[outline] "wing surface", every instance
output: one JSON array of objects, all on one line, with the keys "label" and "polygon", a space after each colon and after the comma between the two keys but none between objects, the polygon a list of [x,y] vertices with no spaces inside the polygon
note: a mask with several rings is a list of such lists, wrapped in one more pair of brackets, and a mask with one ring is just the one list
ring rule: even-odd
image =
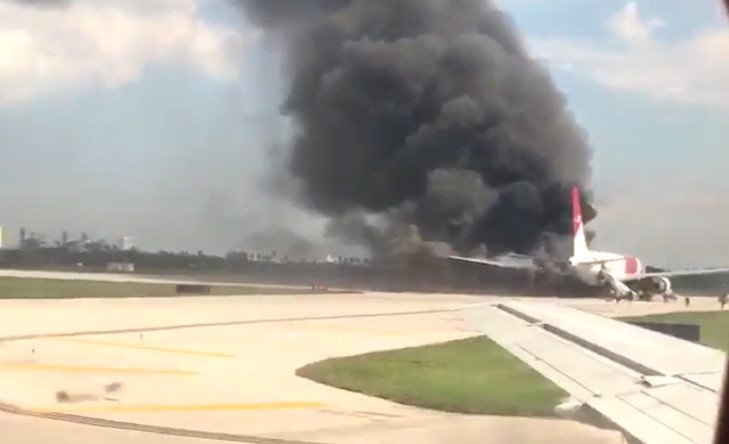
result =
[{"label": "wing surface", "polygon": [[562,414],[589,422],[614,424],[635,441],[647,444],[668,444],[711,443],[715,429],[726,355],[720,351],[573,308],[564,303],[542,303],[506,300],[499,304],[470,309],[466,315],[473,326],[569,393],[572,398],[568,412],[561,408]]},{"label": "wing surface", "polygon": [[533,259],[527,256],[513,255],[506,255],[494,259],[486,258],[479,258],[456,256],[449,256],[449,259],[457,261],[481,264],[500,268],[511,269],[533,270],[537,268]]},{"label": "wing surface", "polygon": [[676,270],[669,270],[665,271],[644,273],[631,276],[623,281],[633,281],[653,277],[666,277],[689,276],[706,275],[729,272],[729,267],[719,267],[715,268],[692,269]]}]

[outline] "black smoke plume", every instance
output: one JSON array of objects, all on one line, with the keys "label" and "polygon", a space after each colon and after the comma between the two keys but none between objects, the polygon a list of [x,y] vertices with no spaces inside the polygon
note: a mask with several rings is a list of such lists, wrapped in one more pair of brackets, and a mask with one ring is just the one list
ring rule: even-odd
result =
[{"label": "black smoke plume", "polygon": [[[238,0],[252,22],[268,31],[282,52],[289,90],[283,109],[296,126],[290,153],[290,172],[300,181],[304,203],[332,218],[332,233],[366,244],[379,254],[405,243],[418,250],[422,245],[448,245],[451,249],[466,254],[484,246],[491,253],[508,251],[529,252],[571,231],[570,187],[577,183],[583,190],[589,185],[591,153],[585,135],[568,110],[565,98],[556,88],[547,71],[528,55],[509,18],[485,0]],[[595,217],[589,206],[584,218]]]}]

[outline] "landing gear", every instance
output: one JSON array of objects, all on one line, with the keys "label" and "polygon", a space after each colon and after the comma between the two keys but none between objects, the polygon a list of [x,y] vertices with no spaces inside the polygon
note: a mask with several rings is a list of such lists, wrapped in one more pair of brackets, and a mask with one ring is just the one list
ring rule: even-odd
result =
[{"label": "landing gear", "polygon": [[638,294],[634,291],[629,291],[621,293],[612,288],[608,287],[609,300],[611,299],[618,303],[622,301],[626,301],[630,302],[635,301],[640,299]]}]

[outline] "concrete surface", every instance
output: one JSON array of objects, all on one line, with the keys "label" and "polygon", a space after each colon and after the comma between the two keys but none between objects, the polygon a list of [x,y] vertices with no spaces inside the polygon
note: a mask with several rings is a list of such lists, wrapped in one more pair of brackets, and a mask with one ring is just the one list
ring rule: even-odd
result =
[{"label": "concrete surface", "polygon": [[[620,442],[619,434],[570,421],[456,415],[410,407],[321,385],[295,376],[294,371],[305,364],[330,357],[439,342],[481,334],[465,322],[464,313],[491,300],[472,296],[370,293],[264,297],[266,296],[51,300],[1,300],[0,309],[0,401],[37,416],[33,418],[0,414],[0,425],[9,420],[20,442],[46,442],[42,431],[46,426],[58,434],[72,433],[89,427],[64,425],[47,419],[78,420],[108,427],[88,432],[101,442],[147,442],[149,433],[126,434],[111,428],[121,427],[169,434],[166,443],[201,438],[246,442],[495,442]],[[63,402],[57,401],[58,392],[63,392]],[[25,431],[24,424],[34,424]]]},{"label": "concrete surface", "polygon": [[85,443],[104,444],[108,443],[121,444],[209,444],[215,442],[207,439],[185,438],[128,430],[103,428],[62,421],[45,420],[17,415],[0,414],[0,429],[2,433],[3,442],[29,444],[74,444]]},{"label": "concrete surface", "polygon": [[[604,443],[623,442],[620,434],[571,421],[458,415],[413,408],[321,385],[294,376],[296,368],[329,357],[426,344],[482,334],[482,326],[473,323],[474,315],[504,299],[486,296],[367,293],[287,296],[203,297],[53,300],[0,300],[0,411],[0,426],[10,442],[194,443],[213,440],[261,443],[408,442],[439,443],[565,442]],[[681,304],[615,304],[599,300],[568,301],[550,298],[549,304],[577,306],[581,309],[611,315],[632,310],[683,309]],[[104,280],[128,279],[113,275],[73,276],[64,278]],[[31,272],[4,272],[0,276],[59,277]]]},{"label": "concrete surface", "polygon": [[689,307],[685,307],[682,299],[677,301],[670,301],[665,303],[656,298],[656,300],[651,302],[641,301],[616,303],[609,301],[594,299],[568,299],[550,300],[549,303],[565,304],[586,311],[608,317],[639,316],[653,314],[668,313],[676,311],[709,311],[720,310],[720,305],[717,300],[717,296],[693,296]]}]

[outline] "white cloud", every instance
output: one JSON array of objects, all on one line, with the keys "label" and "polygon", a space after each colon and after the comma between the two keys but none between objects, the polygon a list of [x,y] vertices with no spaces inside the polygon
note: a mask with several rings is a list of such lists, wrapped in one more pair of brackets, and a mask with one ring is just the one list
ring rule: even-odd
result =
[{"label": "white cloud", "polygon": [[155,62],[183,64],[214,78],[229,79],[237,74],[243,39],[238,31],[210,24],[197,16],[195,0],[75,0],[68,8],[42,8],[26,6],[13,2],[0,2],[0,104],[18,102],[48,93],[86,88],[113,88],[139,79],[148,65]]},{"label": "white cloud", "polygon": [[679,183],[667,183],[657,192],[655,183],[632,183],[629,193],[617,193],[597,207],[598,215],[593,226],[597,231],[597,249],[635,254],[652,265],[674,267],[702,267],[721,266],[729,264],[729,256],[721,240],[729,237],[729,228],[725,223],[729,205],[725,198],[726,188],[692,182],[691,187],[686,188],[685,181]]},{"label": "white cloud", "polygon": [[666,24],[659,18],[642,18],[635,2],[630,2],[620,11],[605,22],[610,33],[609,44],[563,38],[533,39],[530,43],[537,56],[546,59],[554,67],[597,82],[613,89],[643,94],[656,98],[681,103],[692,103],[729,106],[729,29],[704,29],[687,38],[676,41],[666,41],[658,38],[655,31]]},{"label": "white cloud", "polygon": [[659,18],[652,18],[644,21],[639,14],[637,2],[631,1],[626,4],[623,10],[608,19],[607,24],[610,30],[618,37],[628,42],[643,43],[648,42],[651,38],[654,30],[665,25],[665,22]]}]

